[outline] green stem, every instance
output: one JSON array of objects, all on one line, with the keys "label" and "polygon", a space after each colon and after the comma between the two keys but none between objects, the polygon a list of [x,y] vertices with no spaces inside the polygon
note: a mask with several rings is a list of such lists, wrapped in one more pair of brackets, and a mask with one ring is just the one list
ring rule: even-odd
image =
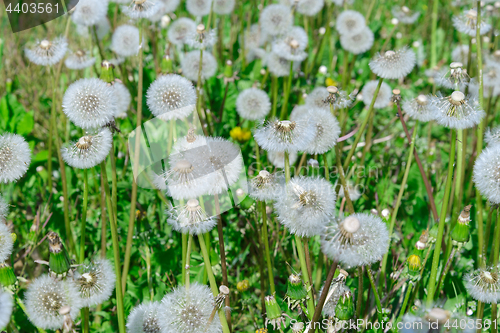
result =
[{"label": "green stem", "polygon": [[185,279],[185,283],[186,289],[189,289],[190,285],[190,266],[191,254],[192,242],[193,238],[191,234],[189,234],[188,237],[188,241],[187,245],[185,270],[186,272]]},{"label": "green stem", "polygon": [[285,175],[285,180],[287,184],[290,180],[290,169],[289,158],[289,154],[286,150],[284,153]]},{"label": "green stem", "polygon": [[396,323],[400,322],[403,315],[405,314],[409,299],[412,292],[412,288],[413,284],[410,282],[407,284],[407,288],[405,296],[400,312],[397,321],[396,319]]},{"label": "green stem", "polygon": [[431,51],[430,68],[434,68],[436,66],[437,62],[437,28],[438,16],[439,0],[434,0],[432,9],[431,22],[432,20],[431,31]]},{"label": "green stem", "polygon": [[292,82],[293,74],[293,61],[291,61],[290,64],[290,69],[289,73],[288,80],[283,80],[284,88],[284,98],[281,112],[280,117],[281,121],[287,118],[287,114],[288,100],[289,99]]},{"label": "green stem", "polygon": [[359,267],[358,268],[358,292],[357,299],[356,314],[356,318],[361,318],[363,299],[363,267],[361,266]]},{"label": "green stem", "polygon": [[85,249],[86,227],[87,212],[88,202],[88,171],[89,170],[85,169],[83,170],[84,174],[84,184],[83,203],[81,221],[81,233],[79,258],[79,262],[82,264],[85,258]]},{"label": "green stem", "polygon": [[338,145],[335,145],[335,150],[337,166],[340,180],[340,182],[344,190],[344,196],[346,200],[349,213],[354,214],[354,209],[352,201],[350,197],[350,196],[347,183],[345,177],[342,165],[341,164],[341,152]]},{"label": "green stem", "polygon": [[307,301],[308,318],[311,320],[314,313],[314,303],[313,299],[312,288],[310,288],[311,284],[311,280],[310,279],[306,261],[304,251],[304,246],[301,239],[298,235],[294,235],[296,244],[297,251],[300,263],[302,275],[306,289],[310,289],[308,293],[309,298]]},{"label": "green stem", "polygon": [[477,305],[477,323],[480,324],[480,328],[477,328],[476,333],[482,333],[483,331],[482,326],[483,322],[484,310],[485,305],[484,303],[479,301]]},{"label": "green stem", "polygon": [[115,214],[115,220],[117,217],[117,175],[116,168],[115,149],[114,140],[112,140],[112,145],[110,153],[110,157],[112,177],[112,202]]},{"label": "green stem", "polygon": [[436,296],[434,297],[438,298],[440,293],[443,286],[444,280],[449,271],[452,262],[456,252],[457,252],[457,247],[455,246],[453,246],[453,248],[446,263],[439,281],[438,286],[436,290]]},{"label": "green stem", "polygon": [[90,308],[86,307],[82,309],[83,325],[83,332],[85,333],[89,333],[89,328],[90,324],[89,319],[89,309]]},{"label": "green stem", "polygon": [[377,313],[379,322],[381,323],[383,322],[382,311],[382,306],[378,293],[373,276],[373,275],[370,268],[367,265],[366,268],[367,273],[375,298],[377,309]]},{"label": "green stem", "polygon": [[106,172],[106,165],[104,160],[101,164],[101,180],[104,184],[106,199],[106,204],[108,212],[108,220],[109,220],[112,238],[113,250],[115,264],[116,286],[116,302],[118,317],[119,333],[126,333],[125,326],[125,321],[124,308],[121,279],[121,272],[120,265],[121,261],[117,225],[114,216],[115,216],[112,205],[109,186],[108,180]]},{"label": "green stem", "polygon": [[456,131],[452,130],[451,137],[451,145],[449,158],[448,171],[443,199],[443,203],[440,216],[438,228],[438,234],[435,245],[432,264],[431,273],[427,290],[428,290],[427,299],[427,306],[431,306],[433,302],[435,293],[437,272],[438,270],[440,258],[441,248],[443,237],[445,222],[450,196],[452,180],[453,176],[456,145]]},{"label": "green stem", "polygon": [[269,246],[267,220],[266,205],[264,200],[260,204],[263,223],[262,226],[262,241],[264,245],[267,264],[268,274],[271,294],[274,295],[275,293],[275,288],[273,270],[270,253]]},{"label": "green stem", "polygon": [[183,285],[184,284],[185,286],[186,280],[186,257],[187,251],[188,235],[183,233],[182,236],[182,275],[181,280]]},{"label": "green stem", "polygon": [[492,333],[498,333],[498,323],[497,316],[498,318],[497,311],[497,303],[493,303],[491,306],[491,314],[492,326],[491,324]]},{"label": "green stem", "polygon": [[271,76],[271,81],[272,101],[272,108],[270,117],[271,119],[275,117],[277,112],[277,105],[278,85],[278,80],[276,76],[272,75]]},{"label": "green stem", "polygon": [[490,264],[494,267],[498,266],[500,249],[500,223],[499,217],[500,211],[500,207],[498,208],[497,209],[497,218],[495,226],[495,233],[493,242],[491,255],[490,260]]},{"label": "green stem", "polygon": [[461,204],[461,193],[464,193],[460,190],[463,186],[462,174],[463,168],[464,142],[464,135],[463,130],[457,130],[457,153],[456,172],[455,187],[454,196],[453,211],[450,230],[451,231],[455,225],[459,214],[460,214]]}]

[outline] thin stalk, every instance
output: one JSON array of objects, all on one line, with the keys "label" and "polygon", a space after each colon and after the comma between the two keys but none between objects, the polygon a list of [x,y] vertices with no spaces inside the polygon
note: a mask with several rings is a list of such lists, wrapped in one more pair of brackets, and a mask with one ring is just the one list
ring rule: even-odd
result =
[{"label": "thin stalk", "polygon": [[368,110],[368,113],[363,121],[363,122],[357,134],[354,142],[352,146],[344,163],[343,168],[346,169],[349,165],[354,154],[356,148],[361,139],[361,138],[370,118],[371,114],[372,113],[374,109],[374,105],[384,78],[380,78],[377,86],[372,100]]},{"label": "thin stalk", "polygon": [[290,69],[289,73],[288,80],[283,80],[284,88],[284,96],[283,103],[280,116],[280,119],[283,120],[287,118],[287,114],[288,100],[289,99],[292,82],[293,74],[293,61],[290,61]]},{"label": "thin stalk", "polygon": [[460,213],[462,197],[460,195],[464,193],[460,190],[463,186],[463,180],[462,178],[464,150],[464,135],[463,130],[457,130],[457,151],[456,172],[455,187],[454,196],[453,211],[450,230],[451,231],[455,224]]},{"label": "thin stalk", "polygon": [[110,226],[112,238],[114,259],[116,280],[116,299],[118,318],[119,333],[125,333],[125,319],[124,308],[121,279],[121,270],[120,265],[121,261],[120,254],[120,249],[118,235],[117,225],[114,216],[108,180],[107,177],[105,160],[101,164],[101,181],[103,182],[105,191],[106,199],[106,204],[108,212],[108,218]]},{"label": "thin stalk", "polygon": [[89,309],[90,308],[86,307],[81,310],[82,311],[83,319],[82,318],[83,324],[83,332],[85,333],[89,333],[89,325],[90,327],[89,318]]},{"label": "thin stalk", "polygon": [[190,264],[191,254],[192,242],[193,238],[191,234],[189,234],[188,237],[188,241],[186,255],[186,262],[185,267],[186,265],[185,274],[185,283],[186,289],[189,289],[190,285]]},{"label": "thin stalk", "polygon": [[358,267],[358,292],[357,299],[356,314],[356,318],[360,318],[361,317],[363,301],[363,266],[359,266],[361,267]]},{"label": "thin stalk", "polygon": [[277,108],[278,82],[277,76],[271,75],[271,82],[272,100],[272,108],[270,117],[271,119],[275,117],[276,116]]},{"label": "thin stalk", "polygon": [[340,180],[340,182],[344,190],[344,196],[345,196],[349,213],[353,214],[355,212],[354,209],[352,201],[350,197],[349,191],[348,188],[343,169],[341,163],[341,153],[338,145],[335,145],[335,150],[337,166]]},{"label": "thin stalk", "polygon": [[111,169],[112,175],[111,173],[112,179],[112,201],[113,207],[115,214],[115,220],[117,217],[117,177],[116,166],[115,149],[114,140],[111,140],[112,144],[110,154]]},{"label": "thin stalk", "polygon": [[452,180],[453,175],[454,167],[456,140],[456,131],[452,130],[451,137],[451,145],[449,158],[448,171],[444,194],[443,199],[443,203],[440,216],[438,228],[438,235],[436,240],[432,264],[431,273],[427,290],[428,291],[427,298],[427,306],[431,306],[434,299],[435,290],[437,273],[440,259],[440,254],[444,231],[445,222],[450,196]]},{"label": "thin stalk", "polygon": [[491,255],[490,260],[490,264],[495,267],[498,266],[500,249],[500,225],[499,220],[500,208],[497,208],[497,219],[495,227],[495,233],[493,242]]},{"label": "thin stalk", "polygon": [[477,305],[477,323],[480,325],[477,327],[481,327],[476,329],[476,333],[480,333],[483,332],[482,326],[484,313],[484,309],[485,305],[483,302],[479,301]]},{"label": "thin stalk", "polygon": [[316,274],[315,278],[314,285],[315,290],[319,290],[322,279],[322,274],[324,262],[324,254],[320,251],[318,258],[316,269]]},{"label": "thin stalk", "polygon": [[101,210],[101,254],[100,254],[102,259],[106,258],[107,246],[107,233],[106,212],[106,200],[104,192],[104,186],[102,182],[101,182],[100,186],[101,192],[101,198],[100,202]]},{"label": "thin stalk", "polygon": [[264,245],[265,252],[267,265],[268,274],[271,294],[274,295],[275,293],[275,288],[273,270],[270,253],[269,248],[268,230],[267,225],[267,220],[266,205],[264,200],[260,204],[261,208],[262,222],[263,220],[262,229],[262,241]]},{"label": "thin stalk", "polygon": [[[410,149],[409,151],[405,170],[398,194],[396,203],[393,211],[391,214],[391,220],[389,226],[389,235],[392,235],[394,228],[397,216],[398,211],[401,204],[402,199],[405,189],[411,167],[414,152],[417,130],[418,122],[417,120],[413,129],[412,137],[410,143]],[[383,258],[379,284],[383,284],[385,279],[388,257],[388,253],[386,253]]]},{"label": "thin stalk", "polygon": [[412,282],[410,282],[407,284],[407,288],[404,300],[398,317],[396,321],[396,323],[400,322],[403,315],[405,314],[409,299],[412,292],[412,288],[413,286]]},{"label": "thin stalk", "polygon": [[434,0],[432,9],[431,22],[432,20],[431,29],[431,51],[430,68],[434,68],[436,66],[437,62],[437,26],[438,16],[439,0]]},{"label": "thin stalk", "polygon": [[382,311],[382,306],[375,283],[370,267],[366,267],[367,274],[373,291],[377,308],[377,313],[379,322],[381,323],[383,322]]},{"label": "thin stalk", "polygon": [[[138,186],[135,178],[138,172],[140,143],[140,139],[142,132],[142,112],[143,90],[143,64],[144,46],[141,46],[139,50],[138,69],[139,79],[138,77],[137,100],[137,117],[136,126],[138,129],[136,133],[134,155],[134,164],[131,200],[130,212],[129,215],[127,239],[124,262],[123,267],[122,288],[124,292],[126,289],[126,281],[128,276],[132,246],[134,232],[134,228],[136,216],[136,209]],[[142,43],[144,33],[143,25],[139,21],[139,39]]]},{"label": "thin stalk", "polygon": [[188,235],[183,233],[182,236],[182,276],[181,278],[182,284],[186,285],[186,261],[187,249]]},{"label": "thin stalk", "polygon": [[86,227],[87,212],[88,202],[88,170],[84,168],[83,172],[83,176],[84,180],[83,203],[81,219],[81,234],[80,243],[79,262],[82,264],[85,258],[85,249]]},{"label": "thin stalk", "polygon": [[306,289],[309,289],[308,294],[309,298],[307,301],[308,318],[311,319],[314,312],[314,304],[312,290],[311,286],[311,282],[308,270],[304,250],[304,246],[301,237],[295,234],[295,239],[297,251],[301,268],[302,275]]},{"label": "thin stalk", "polygon": [[[215,278],[212,268],[208,251],[205,242],[203,235],[199,234],[198,237],[203,258],[208,277],[212,292],[215,298],[219,293],[219,292]],[[219,313],[219,317],[222,327],[223,333],[228,333],[230,332],[226,318],[224,312],[220,310]]]},{"label": "thin stalk", "polygon": [[497,310],[497,303],[493,303],[491,306],[491,313],[492,325],[491,330],[492,328],[492,333],[498,333],[498,329]]},{"label": "thin stalk", "polygon": [[457,251],[457,246],[453,246],[453,248],[446,263],[441,276],[438,284],[438,288],[436,290],[436,296],[434,297],[438,298],[440,293],[443,286],[444,280],[449,271],[452,262],[455,255]]}]

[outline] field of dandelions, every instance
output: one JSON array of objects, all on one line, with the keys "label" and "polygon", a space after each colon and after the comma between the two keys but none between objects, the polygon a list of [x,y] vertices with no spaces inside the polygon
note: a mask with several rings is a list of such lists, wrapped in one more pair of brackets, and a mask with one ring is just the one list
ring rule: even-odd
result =
[{"label": "field of dandelions", "polygon": [[7,332],[229,333],[234,332],[496,332],[500,295],[500,120],[497,114],[500,94],[500,2],[443,0],[82,0],[67,14],[35,28],[13,33],[3,4],[0,11],[0,330]]}]

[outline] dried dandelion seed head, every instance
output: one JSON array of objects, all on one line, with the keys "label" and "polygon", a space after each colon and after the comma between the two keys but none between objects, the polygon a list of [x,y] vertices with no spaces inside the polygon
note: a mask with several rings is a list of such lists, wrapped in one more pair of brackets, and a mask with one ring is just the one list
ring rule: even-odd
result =
[{"label": "dried dandelion seed head", "polygon": [[420,16],[420,12],[415,12],[409,9],[408,7],[404,6],[394,6],[391,10],[391,12],[395,18],[397,18],[399,22],[403,23],[404,24],[412,24],[416,22]]},{"label": "dried dandelion seed head", "polygon": [[307,119],[300,119],[296,121],[283,120],[283,121],[282,121],[276,119],[262,122],[254,131],[254,137],[258,144],[264,149],[268,151],[282,152],[284,151],[295,152],[307,149],[307,148],[315,136],[315,128],[313,123]]},{"label": "dried dandelion seed head", "polygon": [[170,209],[166,212],[168,217],[167,221],[173,228],[175,230],[184,234],[200,235],[208,232],[214,228],[217,223],[217,219],[211,216],[208,216],[205,211],[200,205],[198,200],[194,199],[191,199],[187,201],[186,205]]},{"label": "dried dandelion seed head", "polygon": [[212,6],[212,0],[186,0],[186,8],[188,12],[194,16],[201,17],[209,14]]},{"label": "dried dandelion seed head", "polygon": [[395,51],[387,51],[382,54],[377,54],[369,64],[371,71],[380,77],[387,79],[399,79],[404,77],[410,73],[415,65],[416,59],[415,53],[408,46]]},{"label": "dried dandelion seed head", "polygon": [[[388,84],[383,81],[381,86],[374,104],[374,108],[379,109],[387,107],[391,101],[392,95],[392,90]],[[362,95],[362,99],[365,105],[370,105],[374,96],[378,83],[375,79],[365,84],[363,88],[361,93]]]},{"label": "dried dandelion seed head", "polygon": [[261,170],[250,182],[250,188],[249,195],[256,200],[265,201],[269,201],[274,200],[278,197],[283,194],[284,188],[284,177],[282,173],[272,174],[265,170]]},{"label": "dried dandelion seed head", "polygon": [[144,303],[137,306],[133,308],[128,318],[127,323],[127,329],[129,333],[162,333],[162,328],[159,322],[158,309],[159,311],[160,302],[152,302],[150,303]]},{"label": "dried dandelion seed head", "polygon": [[139,34],[139,30],[135,26],[127,25],[121,25],[115,29],[112,37],[111,44],[111,48],[118,56],[123,57],[128,57],[137,55],[140,47]]},{"label": "dried dandelion seed head", "polygon": [[478,22],[477,12],[474,8],[469,10],[466,10],[461,14],[453,17],[453,25],[458,32],[464,33],[472,37],[476,37],[476,30],[479,26],[480,34],[481,35],[488,33],[491,29],[491,25],[486,23],[482,20]]},{"label": "dried dandelion seed head", "polygon": [[498,267],[490,267],[488,268],[481,268],[473,271],[465,275],[464,280],[465,285],[468,293],[475,299],[484,303],[498,303],[500,299],[500,277]]},{"label": "dried dandelion seed head", "polygon": [[60,37],[51,41],[47,39],[37,41],[33,48],[25,48],[25,54],[29,61],[35,64],[39,65],[48,66],[53,65],[57,63],[62,60],[67,51],[68,46],[67,42],[65,38]]},{"label": "dried dandelion seed head", "polygon": [[[181,61],[181,66],[183,75],[188,79],[192,81],[198,81],[198,77],[200,61],[200,51],[194,50],[195,51],[188,52]],[[213,55],[208,52],[203,52],[202,62],[201,79],[206,80],[215,75],[217,68],[217,62]]]},{"label": "dried dandelion seed head", "polygon": [[216,14],[222,15],[226,15],[231,14],[234,10],[235,4],[235,0],[214,0],[213,9]]},{"label": "dried dandelion seed head", "polygon": [[66,67],[70,69],[79,70],[87,68],[93,65],[94,64],[96,59],[93,57],[89,57],[88,53],[82,50],[77,50],[79,51],[74,52],[67,57],[65,61],[65,63]]},{"label": "dried dandelion seed head", "polygon": [[122,12],[131,18],[136,20],[144,18],[145,19],[150,19],[158,13],[161,7],[156,1],[148,0],[132,0],[129,6],[122,6]]},{"label": "dried dandelion seed head", "polygon": [[435,119],[437,123],[448,128],[459,129],[471,128],[480,123],[485,114],[483,110],[479,108],[478,102],[474,99],[470,97],[466,98],[465,94],[460,91],[454,91],[451,95],[444,97],[439,93],[438,93],[437,97],[433,97],[431,101],[436,117]]},{"label": "dried dandelion seed head", "polygon": [[364,265],[369,265],[379,261],[388,250],[389,244],[389,234],[386,226],[382,219],[376,216],[362,213],[356,213],[344,219],[333,219],[324,232],[322,236],[322,251],[328,256],[335,259],[349,267],[356,267]]},{"label": "dried dandelion seed head", "polygon": [[172,22],[169,28],[167,36],[169,41],[173,44],[178,45],[182,45],[186,44],[189,38],[192,34],[196,33],[196,23],[189,18],[181,17]]},{"label": "dried dandelion seed head", "polygon": [[252,120],[256,120],[261,119],[267,116],[271,109],[271,104],[270,99],[266,92],[260,89],[256,88],[249,88],[242,91],[238,96],[236,102],[236,110],[240,116],[245,119]]},{"label": "dried dandelion seed head", "polygon": [[284,5],[276,4],[271,4],[263,9],[260,15],[259,22],[262,30],[267,34],[274,36],[285,34],[290,28],[292,24],[292,14],[290,8]]},{"label": "dried dandelion seed head", "polygon": [[106,17],[107,12],[108,8],[108,0],[79,0],[74,8],[74,10],[71,16],[72,21],[76,24],[88,27],[95,25]]},{"label": "dried dandelion seed head", "polygon": [[96,259],[88,265],[82,265],[75,273],[73,279],[79,291],[83,306],[89,307],[101,304],[110,298],[115,286],[116,279],[113,267],[108,259]]},{"label": "dried dandelion seed head", "polygon": [[0,136],[0,183],[5,183],[14,182],[20,179],[27,171],[31,162],[31,151],[28,144],[22,136],[16,134],[6,133]]},{"label": "dried dandelion seed head", "polygon": [[[274,167],[282,169],[284,168],[284,152],[282,151],[268,151],[267,154],[267,158],[268,160]],[[293,151],[289,153],[289,161],[290,165],[294,165],[296,163],[298,156],[297,152]]]},{"label": "dried dandelion seed head", "polygon": [[11,315],[12,315],[13,307],[14,303],[11,295],[9,292],[1,291],[0,292],[0,329],[5,328],[6,328],[10,321]]},{"label": "dried dandelion seed head", "polygon": [[277,198],[275,205],[279,221],[290,230],[291,234],[296,234],[301,237],[310,237],[321,234],[329,219],[333,214],[335,210],[335,202],[336,196],[331,183],[323,179],[319,178],[298,177],[292,179],[287,185],[283,195]]},{"label": "dried dandelion seed head", "polygon": [[366,26],[365,18],[362,14],[356,11],[352,10],[346,10],[338,15],[336,23],[336,28],[340,35],[351,35],[360,33]]},{"label": "dried dandelion seed head", "polygon": [[473,180],[479,192],[493,204],[500,204],[500,145],[491,145],[484,149],[476,160],[473,170]]},{"label": "dried dandelion seed head", "polygon": [[81,169],[89,169],[101,163],[108,155],[110,151],[112,143],[112,135],[110,129],[104,128],[95,134],[89,134],[82,137],[77,141],[71,143],[65,147],[61,148],[62,159],[70,166]]},{"label": "dried dandelion seed head", "polygon": [[444,87],[450,89],[456,89],[464,87],[469,84],[470,78],[463,66],[462,62],[452,62],[449,67],[451,68],[445,74],[440,76],[436,78],[436,84]]},{"label": "dried dandelion seed head", "polygon": [[111,86],[113,93],[115,97],[116,103],[116,108],[114,116],[116,118],[126,118],[132,98],[130,92],[126,86],[122,82],[116,81]]},{"label": "dried dandelion seed head", "polygon": [[308,42],[308,38],[307,34],[304,29],[298,26],[293,27],[283,35],[275,41],[272,45],[272,50],[280,57],[286,59],[290,61],[302,61],[307,57],[307,53],[304,50],[306,49]]},{"label": "dried dandelion seed head", "polygon": [[206,29],[203,24],[199,24],[196,28],[195,32],[190,34],[187,39],[187,44],[196,49],[206,49],[211,47],[216,44],[217,39],[217,35],[215,29]]},{"label": "dried dandelion seed head", "polygon": [[[290,75],[290,71],[291,61],[285,58],[281,57],[274,52],[270,52],[265,59],[265,62],[270,73],[277,77],[282,77]],[[294,61],[292,65],[293,72],[297,71],[300,67],[300,61]]]},{"label": "dried dandelion seed head", "polygon": [[435,119],[434,109],[431,106],[430,102],[431,98],[427,95],[420,94],[416,98],[404,100],[402,107],[405,113],[406,113],[412,118],[423,122],[427,122]]},{"label": "dried dandelion seed head", "polygon": [[14,242],[10,231],[8,227],[7,227],[0,218],[0,262],[5,262],[10,256],[12,252]]},{"label": "dried dandelion seed head", "polygon": [[369,27],[365,27],[358,32],[351,34],[342,34],[340,37],[340,42],[343,49],[354,54],[360,54],[365,52],[371,49],[373,45],[374,41],[374,35]]},{"label": "dried dandelion seed head", "polygon": [[494,146],[500,143],[500,125],[499,127],[491,128],[487,128],[486,132],[485,133],[484,140],[488,146],[489,145]]}]

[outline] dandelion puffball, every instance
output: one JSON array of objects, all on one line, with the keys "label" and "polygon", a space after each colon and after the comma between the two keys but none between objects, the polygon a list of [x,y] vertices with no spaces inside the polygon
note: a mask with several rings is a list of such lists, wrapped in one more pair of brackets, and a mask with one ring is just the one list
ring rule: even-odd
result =
[{"label": "dandelion puffball", "polygon": [[25,48],[25,54],[28,59],[33,63],[39,65],[48,66],[53,65],[59,62],[63,58],[66,53],[68,46],[67,42],[65,38],[60,37],[51,41],[46,39],[37,42],[34,47],[30,48]]},{"label": "dandelion puffball", "polygon": [[96,24],[106,17],[108,6],[108,0],[79,0],[76,5],[72,14],[71,13],[71,18],[75,24],[83,25],[88,27]]},{"label": "dandelion puffball", "polygon": [[76,271],[73,279],[79,291],[83,306],[89,307],[101,304],[110,298],[115,287],[116,279],[112,264],[106,259],[97,259],[87,265],[83,265]]},{"label": "dandelion puffball", "polygon": [[116,102],[116,108],[114,116],[115,118],[120,117],[124,117],[129,108],[132,98],[130,93],[127,87],[123,83],[119,81],[115,81],[111,86]]},{"label": "dandelion puffball", "polygon": [[178,287],[164,297],[158,309],[159,324],[163,327],[163,332],[176,333],[197,333],[201,332],[212,333],[218,333],[222,330],[218,315],[216,315],[208,327],[209,319],[214,308],[214,296],[207,286],[194,282],[187,288],[183,286]]},{"label": "dandelion puffball", "polygon": [[282,151],[293,152],[302,151],[306,149],[314,138],[316,134],[314,124],[308,119],[299,119],[295,121],[271,119],[273,120],[265,121],[260,123],[254,132],[254,137],[259,146],[268,151],[284,152]]},{"label": "dandelion puffball", "polygon": [[9,292],[1,291],[0,289],[0,329],[5,328],[9,324],[12,313],[13,307],[13,301],[12,296]]},{"label": "dandelion puffball", "polygon": [[366,25],[364,16],[360,13],[356,11],[352,10],[346,10],[338,15],[336,23],[336,28],[340,35],[350,35],[360,33],[364,29]]},{"label": "dandelion puffball", "polygon": [[155,1],[151,0],[143,0],[141,1],[132,1],[130,5],[126,6],[122,6],[122,12],[131,18],[137,20],[142,18],[149,19],[153,18],[162,8],[160,4]]},{"label": "dandelion puffball", "polygon": [[464,96],[466,95],[460,91],[454,91],[451,95],[444,97],[439,93],[436,97],[433,97],[431,102],[434,109],[436,123],[449,128],[460,129],[471,128],[480,123],[485,115],[485,113],[479,106],[478,102],[473,98]]},{"label": "dandelion puffball", "polygon": [[369,66],[373,73],[382,78],[389,79],[399,79],[404,77],[410,73],[415,65],[416,59],[415,53],[407,47],[405,47],[395,51],[386,51],[382,54],[378,54],[370,61]]},{"label": "dandelion puffball", "polygon": [[176,20],[171,24],[167,35],[169,41],[173,44],[177,45],[181,45],[186,44],[189,36],[196,32],[196,23],[191,19],[182,17]]},{"label": "dandelion puffball", "polygon": [[293,17],[290,8],[284,5],[276,4],[272,4],[267,6],[261,11],[259,21],[262,30],[266,33],[270,35],[274,36],[286,33],[291,26]]},{"label": "dandelion puffball", "polygon": [[306,117],[310,118],[316,128],[316,133],[315,137],[309,145],[306,150],[309,154],[321,154],[325,153],[334,147],[339,137],[341,131],[340,126],[335,116],[332,115],[330,111],[318,108],[311,109]]},{"label": "dandelion puffball", "polygon": [[[291,61],[287,59],[282,57],[275,52],[271,52],[266,58],[266,64],[268,69],[271,74],[277,77],[282,77],[290,75],[290,71]],[[299,69],[300,65],[300,61],[294,61],[292,65],[293,66],[292,70],[292,74]]]},{"label": "dandelion puffball", "polygon": [[175,230],[184,234],[201,235],[210,231],[217,225],[217,219],[208,215],[200,204],[198,200],[194,199],[189,199],[185,205],[167,210],[166,213],[168,217],[167,221],[173,228]]},{"label": "dandelion puffball", "polygon": [[474,9],[469,9],[471,10],[466,10],[461,14],[453,17],[453,25],[458,32],[464,33],[472,37],[476,37],[476,32],[479,22],[480,35],[483,35],[487,33],[491,30],[491,25],[483,21],[478,22],[478,12]]},{"label": "dandelion puffball", "polygon": [[435,119],[435,115],[434,110],[431,106],[431,99],[429,96],[421,94],[416,97],[416,98],[405,100],[402,105],[402,110],[406,113],[412,118],[423,122],[427,122],[431,120]]},{"label": "dandelion puffball", "polygon": [[354,267],[370,265],[380,260],[388,251],[390,239],[386,224],[382,221],[380,217],[369,214],[361,213],[357,213],[342,219],[333,219],[324,231],[322,235],[321,246],[322,250],[328,257],[333,258],[348,267]]},{"label": "dandelion puffball", "polygon": [[335,210],[335,201],[336,197],[335,192],[330,182],[320,178],[296,177],[288,183],[284,194],[278,198],[274,206],[277,211],[279,221],[292,232],[291,233],[303,237],[312,237],[316,235],[320,235],[323,231],[325,226]]},{"label": "dandelion puffball", "polygon": [[198,16],[199,17],[204,16],[209,14],[211,9],[212,4],[212,0],[186,0],[186,8],[188,12],[194,16]]},{"label": "dandelion puffball", "polygon": [[32,281],[25,294],[25,300],[26,312],[31,322],[38,327],[47,330],[56,330],[62,328],[64,321],[64,317],[59,311],[66,306],[70,308],[69,315],[74,321],[79,313],[82,306],[82,302],[77,288],[72,280],[56,280],[48,275],[44,275]]},{"label": "dandelion puffball", "polygon": [[94,64],[96,59],[93,57],[89,57],[88,53],[84,51],[80,50],[77,51],[71,54],[66,58],[65,63],[66,67],[70,69],[79,70],[87,68],[93,65]]},{"label": "dandelion puffball", "polygon": [[264,201],[269,200],[274,200],[283,194],[285,180],[283,174],[272,174],[265,170],[261,170],[249,183],[250,187],[249,191],[249,195],[256,200]]},{"label": "dandelion puffball", "polygon": [[497,267],[490,267],[488,268],[480,268],[469,273],[464,276],[464,281],[468,294],[472,296],[476,300],[485,303],[497,304],[500,300],[500,275]]},{"label": "dandelion puffball", "polygon": [[478,189],[482,196],[488,199],[492,204],[500,204],[500,145],[491,145],[484,149],[476,160],[473,170],[473,180],[477,189]]},{"label": "dandelion puffball", "polygon": [[[267,154],[267,158],[272,165],[277,168],[283,169],[285,167],[284,160],[284,152],[282,151],[268,151]],[[289,161],[290,165],[294,165],[297,160],[298,156],[297,152],[296,151],[292,151],[290,152],[289,153]]]},{"label": "dandelion puffball", "polygon": [[147,92],[147,104],[151,112],[157,117],[165,121],[173,119],[182,119],[190,115],[193,111],[196,105],[197,98],[195,88],[191,82],[184,77],[174,74],[161,76],[152,83]]},{"label": "dandelion puffball", "polygon": [[357,33],[349,34],[342,34],[340,37],[340,43],[343,49],[354,54],[360,54],[370,50],[373,45],[374,41],[374,35],[372,31],[371,31],[369,27],[365,27]]},{"label": "dandelion puffball", "polygon": [[63,111],[74,124],[84,129],[93,129],[101,127],[112,121],[116,111],[116,100],[113,94],[113,89],[105,82],[96,78],[90,78],[88,79],[81,79],[71,84],[65,92],[62,103]]},{"label": "dandelion puffball", "polygon": [[121,25],[115,29],[112,37],[111,44],[111,48],[118,56],[123,57],[135,56],[138,53],[140,45],[139,36],[139,30],[135,26],[127,25]]},{"label": "dandelion puffball", "polygon": [[12,252],[13,248],[13,244],[14,242],[12,238],[11,233],[8,227],[0,220],[0,263],[4,262],[8,259]]},{"label": "dandelion puffball", "polygon": [[290,61],[303,61],[307,57],[307,53],[304,51],[307,46],[308,42],[308,38],[307,34],[304,29],[298,26],[295,26],[275,41],[272,45],[272,50],[280,57],[286,59]]},{"label": "dandelion puffball", "polygon": [[487,145],[492,145],[490,146],[496,145],[500,143],[500,127],[496,127],[492,129],[490,128],[488,128],[485,133],[484,140],[485,141]]},{"label": "dandelion puffball", "polygon": [[112,144],[112,135],[110,129],[104,128],[96,134],[88,134],[78,139],[78,141],[70,143],[68,146],[61,148],[62,159],[70,166],[80,169],[89,169],[101,163],[109,154]]},{"label": "dandelion puffball", "polygon": [[162,333],[162,328],[159,323],[158,310],[161,302],[152,302],[150,303],[144,303],[137,306],[133,308],[128,318],[127,323],[127,331],[130,333]]},{"label": "dandelion puffball", "polygon": [[[192,81],[198,81],[198,77],[200,61],[200,50],[193,50],[195,51],[188,52],[181,61],[181,66],[183,75],[188,79]],[[203,52],[202,62],[201,79],[205,80],[215,75],[217,68],[217,61],[211,53],[207,52]]]},{"label": "dandelion puffball", "polygon": [[234,9],[235,5],[235,0],[213,0],[214,4],[213,5],[213,9],[216,14],[222,15],[226,15],[232,13]]},{"label": "dandelion puffball", "polygon": [[324,0],[300,0],[297,2],[297,6],[296,8],[297,12],[305,16],[314,16],[318,14],[320,12],[324,5]]},{"label": "dandelion puffball", "polygon": [[[392,90],[388,84],[384,82],[382,83],[374,103],[374,108],[379,109],[387,107],[391,101],[392,95]],[[375,79],[366,83],[362,90],[362,99],[366,106],[370,105],[375,94],[375,91],[377,87],[378,83]]]},{"label": "dandelion puffball", "polygon": [[5,221],[5,220],[9,212],[9,206],[5,199],[4,199],[2,195],[0,195],[0,223],[6,222]]},{"label": "dandelion puffball", "polygon": [[397,18],[400,23],[407,24],[412,24],[416,22],[420,16],[420,12],[416,12],[412,11],[407,7],[405,6],[399,7],[401,6],[394,6],[391,10],[391,12],[395,18]]},{"label": "dandelion puffball", "polygon": [[236,102],[236,110],[240,116],[245,119],[252,120],[256,120],[264,118],[271,111],[271,106],[270,99],[266,92],[260,89],[256,88],[249,88],[242,91],[238,96]]},{"label": "dandelion puffball", "polygon": [[31,151],[28,144],[22,136],[16,134],[6,133],[0,136],[0,183],[5,183],[17,181],[19,179],[24,175],[30,166],[31,158]]}]

